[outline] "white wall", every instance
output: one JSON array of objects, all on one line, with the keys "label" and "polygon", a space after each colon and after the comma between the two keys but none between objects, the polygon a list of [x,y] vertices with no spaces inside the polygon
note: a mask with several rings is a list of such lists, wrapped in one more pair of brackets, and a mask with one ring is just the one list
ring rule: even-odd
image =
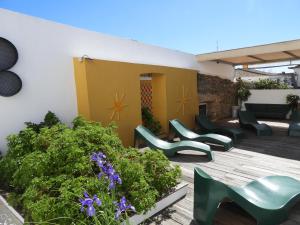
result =
[{"label": "white wall", "polygon": [[224,79],[228,79],[232,81],[233,81],[234,77],[235,70],[233,66],[226,64],[219,63],[211,61],[206,61],[208,62],[202,62],[197,64],[196,69],[200,71],[199,72],[203,74],[208,75],[218,76]]},{"label": "white wall", "polygon": [[19,94],[9,98],[0,97],[0,150],[5,151],[6,147],[5,137],[9,134],[16,132],[23,128],[23,122],[28,121],[39,122],[48,110],[55,112],[63,121],[69,123],[77,114],[77,109],[75,83],[74,79],[72,58],[87,55],[92,58],[149,64],[204,70],[205,73],[223,76],[224,73],[229,76],[231,66],[208,63],[198,64],[194,55],[172,50],[144,44],[134,41],[115,37],[72,27],[25,15],[6,10],[0,8],[0,36],[9,40],[17,47],[19,54],[19,59],[17,63],[11,70],[17,73],[21,78],[23,82],[23,88]]},{"label": "white wall", "polygon": [[288,94],[292,94],[299,95],[300,97],[300,89],[278,89],[274,90],[250,90],[251,94],[251,95],[246,103],[260,103],[279,104],[286,104],[286,97]]}]

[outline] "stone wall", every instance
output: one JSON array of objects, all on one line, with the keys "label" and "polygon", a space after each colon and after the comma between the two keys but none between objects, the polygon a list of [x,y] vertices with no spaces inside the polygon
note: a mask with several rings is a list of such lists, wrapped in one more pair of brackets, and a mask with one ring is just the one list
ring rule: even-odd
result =
[{"label": "stone wall", "polygon": [[212,120],[216,120],[231,117],[232,113],[232,106],[236,104],[236,88],[235,84],[231,81],[226,79],[222,79],[216,76],[212,76],[208,75],[198,74],[198,87],[199,103],[207,103],[207,107],[208,117],[212,119]]}]

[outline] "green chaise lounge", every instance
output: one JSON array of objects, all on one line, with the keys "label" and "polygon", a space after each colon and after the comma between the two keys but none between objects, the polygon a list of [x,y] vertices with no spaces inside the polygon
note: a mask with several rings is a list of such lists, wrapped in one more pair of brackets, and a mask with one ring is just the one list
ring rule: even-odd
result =
[{"label": "green chaise lounge", "polygon": [[206,116],[202,115],[196,115],[195,117],[195,121],[198,126],[199,126],[201,130],[201,134],[202,132],[207,133],[215,133],[231,137],[232,139],[233,137],[234,142],[237,142],[238,139],[244,137],[244,133],[241,129],[237,128],[230,128],[216,125],[209,120]]},{"label": "green chaise lounge", "polygon": [[210,133],[201,135],[195,133],[184,126],[178,119],[174,119],[169,121],[169,126],[171,134],[172,133],[174,133],[175,137],[179,137],[181,141],[182,140],[188,140],[202,142],[206,142],[221,145],[227,150],[231,149],[233,146],[232,139],[222,135]]},{"label": "green chaise lounge", "polygon": [[209,159],[213,161],[213,154],[208,145],[201,143],[193,141],[181,141],[173,143],[170,143],[166,141],[160,139],[156,137],[153,133],[143,126],[139,125],[136,129],[135,127],[134,136],[134,145],[137,146],[138,142],[138,140],[143,140],[146,144],[146,145],[152,149],[158,149],[163,151],[166,156],[174,156],[178,151],[187,150],[193,150],[201,152],[206,153]]},{"label": "green chaise lounge", "polygon": [[258,225],[279,225],[288,218],[288,212],[300,199],[300,181],[294,179],[286,176],[268,176],[249,183],[243,187],[232,187],[215,180],[199,168],[194,168],[194,219],[201,225],[212,225],[215,214],[220,204],[224,200],[228,200],[233,201],[249,213],[252,217],[256,219]]},{"label": "green chaise lounge", "polygon": [[300,112],[298,111],[294,111],[296,112],[293,112],[290,119],[291,119],[291,122],[289,126],[288,133],[289,136],[300,136]]},{"label": "green chaise lounge", "polygon": [[239,111],[239,122],[241,127],[243,128],[254,129],[256,132],[257,136],[268,136],[272,135],[272,131],[271,127],[266,124],[262,123],[258,123],[253,113],[252,113],[248,111]]}]

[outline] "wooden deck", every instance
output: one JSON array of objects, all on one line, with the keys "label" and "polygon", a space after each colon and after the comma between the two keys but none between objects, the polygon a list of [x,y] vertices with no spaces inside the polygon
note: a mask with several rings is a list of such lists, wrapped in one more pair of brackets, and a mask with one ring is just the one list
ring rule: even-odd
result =
[{"label": "wooden deck", "polygon": [[[270,137],[257,137],[252,133],[247,133],[247,137],[241,141],[230,152],[224,152],[220,147],[213,147],[215,154],[215,161],[209,163],[204,155],[190,151],[183,151],[175,157],[170,159],[173,163],[181,166],[183,174],[182,180],[189,182],[189,191],[186,197],[175,204],[153,219],[149,224],[158,224],[179,225],[177,224],[191,225],[196,223],[192,221],[193,203],[193,171],[194,167],[200,167],[214,178],[230,185],[240,186],[258,178],[270,175],[286,175],[294,178],[300,180],[300,137],[286,137],[288,124],[284,122],[266,122],[273,127],[274,135]],[[252,225],[256,224],[255,220],[234,204],[225,204],[220,207],[215,218],[215,224],[220,225]],[[300,225],[300,202],[293,209],[290,214],[289,220],[282,224],[286,225]],[[226,123],[232,126],[236,125],[237,121],[226,121]]]}]

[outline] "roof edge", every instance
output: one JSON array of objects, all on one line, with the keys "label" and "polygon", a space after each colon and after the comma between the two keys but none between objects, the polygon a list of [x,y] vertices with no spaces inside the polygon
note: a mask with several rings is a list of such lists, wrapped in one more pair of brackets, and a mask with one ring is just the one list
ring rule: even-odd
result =
[{"label": "roof edge", "polygon": [[297,49],[300,49],[300,39],[296,39],[294,40],[284,41],[280,42],[276,42],[267,44],[252,46],[246,47],[227,50],[214,52],[200,54],[196,55],[197,60],[201,62],[221,59],[226,57],[227,58],[238,57],[252,55],[270,53],[278,52],[283,51],[289,51]]}]

